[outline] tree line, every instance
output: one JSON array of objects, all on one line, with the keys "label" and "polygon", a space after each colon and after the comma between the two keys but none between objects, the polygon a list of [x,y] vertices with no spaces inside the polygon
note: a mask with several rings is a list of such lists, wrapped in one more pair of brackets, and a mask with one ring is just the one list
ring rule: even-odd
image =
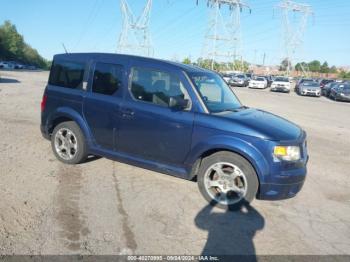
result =
[{"label": "tree line", "polygon": [[49,68],[50,63],[39,54],[38,51],[25,42],[23,36],[19,34],[17,30],[15,25],[14,25],[9,21],[5,21],[3,25],[0,26],[0,60],[9,61],[15,61],[30,65],[34,65],[40,68],[45,69]]},{"label": "tree line", "polygon": [[245,61],[237,60],[233,61],[235,62],[222,63],[208,59],[198,58],[197,61],[191,61],[191,59],[187,57],[188,58],[183,59],[181,63],[187,64],[191,64],[199,66],[203,68],[209,69],[211,70],[212,69],[216,71],[225,71],[229,70],[240,71],[245,72],[249,70],[249,63]]}]

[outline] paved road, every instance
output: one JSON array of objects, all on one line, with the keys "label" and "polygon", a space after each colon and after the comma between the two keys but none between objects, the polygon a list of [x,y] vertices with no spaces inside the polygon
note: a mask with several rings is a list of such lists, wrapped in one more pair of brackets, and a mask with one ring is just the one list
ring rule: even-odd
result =
[{"label": "paved road", "polygon": [[236,92],[244,104],[264,109],[285,117],[302,126],[308,133],[309,152],[311,157],[309,164],[309,175],[302,191],[295,199],[273,202],[255,200],[250,212],[228,213],[208,206],[199,193],[195,183],[104,159],[94,159],[87,163],[75,166],[66,166],[55,160],[48,142],[42,139],[39,129],[40,103],[43,90],[48,76],[46,72],[1,72],[0,100],[0,254],[199,254],[203,252],[222,254],[350,254],[350,103],[339,103],[323,98],[300,97],[294,94],[271,93],[267,90],[252,90],[237,87]]}]

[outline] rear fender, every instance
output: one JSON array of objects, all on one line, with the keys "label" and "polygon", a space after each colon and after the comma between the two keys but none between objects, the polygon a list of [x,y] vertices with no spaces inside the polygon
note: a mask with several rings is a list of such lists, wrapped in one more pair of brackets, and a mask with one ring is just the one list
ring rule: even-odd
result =
[{"label": "rear fender", "polygon": [[66,107],[59,107],[51,115],[47,120],[47,125],[46,125],[49,129],[53,127],[53,124],[55,120],[61,117],[65,117],[70,119],[75,122],[80,128],[85,136],[86,142],[90,148],[94,142],[90,139],[92,138],[90,130],[82,116],[76,111],[70,108]]}]

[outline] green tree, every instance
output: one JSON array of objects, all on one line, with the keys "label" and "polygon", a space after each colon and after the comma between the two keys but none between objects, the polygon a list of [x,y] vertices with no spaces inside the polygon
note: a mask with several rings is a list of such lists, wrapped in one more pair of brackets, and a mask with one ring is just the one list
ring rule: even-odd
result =
[{"label": "green tree", "polygon": [[27,64],[31,64],[43,68],[48,68],[49,64],[45,59],[40,56],[38,52],[26,43],[25,42],[23,36],[19,34],[15,26],[9,21],[5,21],[3,25],[0,26],[0,60],[15,60]]},{"label": "green tree", "polygon": [[320,61],[316,60],[314,60],[309,63],[308,64],[309,70],[312,72],[320,72],[321,68],[321,64]]},{"label": "green tree", "polygon": [[279,68],[280,71],[286,71],[291,64],[290,60],[288,58],[284,58],[286,59],[283,59]]},{"label": "green tree", "polygon": [[302,63],[297,63],[295,66],[295,70],[299,72],[303,72],[307,70],[308,66],[309,65],[305,62],[300,62]]},{"label": "green tree", "polygon": [[332,74],[337,73],[338,73],[338,71],[336,67],[334,66],[333,66],[329,69],[329,73],[334,73]]},{"label": "green tree", "polygon": [[320,70],[320,72],[323,73],[329,73],[329,67],[327,61],[326,61],[321,65]]},{"label": "green tree", "polygon": [[186,57],[182,62],[182,63],[187,64],[192,64],[191,59],[188,57]]}]

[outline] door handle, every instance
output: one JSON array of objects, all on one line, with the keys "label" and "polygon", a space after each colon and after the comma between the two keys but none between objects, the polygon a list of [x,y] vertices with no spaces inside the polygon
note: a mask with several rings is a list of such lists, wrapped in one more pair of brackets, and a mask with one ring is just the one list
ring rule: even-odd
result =
[{"label": "door handle", "polygon": [[130,117],[134,116],[135,112],[131,109],[124,109],[120,112],[122,113],[122,117]]}]

